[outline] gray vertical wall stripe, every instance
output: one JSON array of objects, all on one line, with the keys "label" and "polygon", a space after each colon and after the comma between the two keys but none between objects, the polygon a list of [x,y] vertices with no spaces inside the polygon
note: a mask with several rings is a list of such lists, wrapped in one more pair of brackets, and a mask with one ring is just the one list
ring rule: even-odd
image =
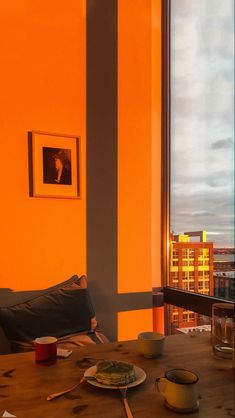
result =
[{"label": "gray vertical wall stripe", "polygon": [[118,45],[117,22],[117,6],[118,0],[87,0],[87,117],[87,269],[88,283],[97,316],[102,328],[108,337],[114,341],[117,337],[117,311],[152,308],[152,296],[151,292],[124,294],[117,294],[117,258],[118,254],[117,241],[117,166],[118,150],[117,146],[118,136],[118,103],[117,78],[118,64],[117,59]]},{"label": "gray vertical wall stripe", "polygon": [[102,326],[109,338],[115,339],[117,332],[116,313],[112,305],[112,298],[116,294],[117,274],[117,0],[87,0],[87,272],[89,287],[95,308]]}]

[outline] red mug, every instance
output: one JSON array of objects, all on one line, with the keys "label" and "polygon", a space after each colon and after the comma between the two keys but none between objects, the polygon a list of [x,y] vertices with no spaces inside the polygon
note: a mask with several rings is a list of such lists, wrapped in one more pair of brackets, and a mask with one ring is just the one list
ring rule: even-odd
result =
[{"label": "red mug", "polygon": [[57,338],[48,336],[44,337],[40,337],[34,340],[35,346],[35,359],[36,363],[44,366],[48,366],[53,364],[56,362],[57,352]]}]

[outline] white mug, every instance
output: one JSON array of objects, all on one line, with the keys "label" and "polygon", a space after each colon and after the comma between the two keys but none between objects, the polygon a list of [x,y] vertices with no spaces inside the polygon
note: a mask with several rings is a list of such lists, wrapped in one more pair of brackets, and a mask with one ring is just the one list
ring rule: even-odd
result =
[{"label": "white mug", "polygon": [[156,383],[158,391],[162,394],[165,399],[166,406],[181,410],[192,410],[197,409],[199,405],[198,398],[198,390],[197,383],[199,379],[197,375],[193,372],[188,370],[182,369],[174,369],[166,372],[165,377],[161,377],[156,379]]},{"label": "white mug", "polygon": [[144,357],[149,358],[155,358],[161,355],[163,351],[163,348],[165,339],[164,335],[156,332],[143,332],[138,335],[138,346],[140,353],[144,355]]}]

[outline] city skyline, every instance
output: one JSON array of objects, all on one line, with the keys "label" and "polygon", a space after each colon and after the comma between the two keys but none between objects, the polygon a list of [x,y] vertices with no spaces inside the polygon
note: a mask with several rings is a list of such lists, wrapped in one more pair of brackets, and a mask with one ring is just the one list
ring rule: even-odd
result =
[{"label": "city skyline", "polygon": [[218,0],[173,0],[172,5],[172,117],[171,199],[171,229],[179,233],[189,231],[206,229],[208,241],[214,242],[214,247],[234,247],[234,157],[234,43],[233,0],[226,0],[222,2]]}]

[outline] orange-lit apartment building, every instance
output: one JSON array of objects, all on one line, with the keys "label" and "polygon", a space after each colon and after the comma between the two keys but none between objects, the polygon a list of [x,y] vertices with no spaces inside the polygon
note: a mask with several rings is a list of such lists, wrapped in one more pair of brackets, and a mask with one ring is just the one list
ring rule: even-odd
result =
[{"label": "orange-lit apartment building", "polygon": [[[185,232],[184,234],[171,236],[170,277],[170,281],[169,285],[172,287],[179,288],[185,290],[209,295],[213,295],[213,243],[206,242],[206,231],[198,231],[196,232]],[[170,306],[170,316],[169,316],[171,324],[170,328],[172,333],[176,333],[178,328],[194,327],[198,325],[204,324],[204,319],[198,314],[178,307]],[[190,241],[190,237],[199,237],[200,242],[194,242]]]}]

